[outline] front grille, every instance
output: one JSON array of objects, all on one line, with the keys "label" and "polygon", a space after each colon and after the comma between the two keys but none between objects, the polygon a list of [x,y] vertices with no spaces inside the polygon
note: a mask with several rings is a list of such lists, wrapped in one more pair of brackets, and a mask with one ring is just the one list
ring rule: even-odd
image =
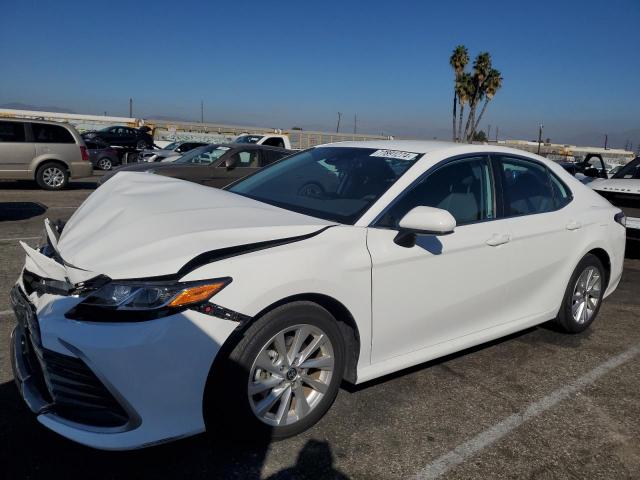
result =
[{"label": "front grille", "polygon": [[598,193],[609,201],[613,205],[621,209],[627,217],[631,217],[640,218],[640,195],[636,194],[627,193],[611,191],[597,190]]},{"label": "front grille", "polygon": [[115,427],[125,425],[128,420],[128,415],[102,383],[82,360],[45,349],[35,349],[41,363],[44,367],[44,375],[49,393],[53,400],[53,409],[59,416],[79,423],[104,427]]},{"label": "front grille", "polygon": [[39,325],[34,308],[20,288],[15,286],[11,293],[11,298],[18,321],[17,334],[19,342],[16,355],[20,355],[29,377],[46,407],[43,409],[70,421],[96,427],[119,427],[128,423],[129,416],[105,386],[82,359],[61,354],[42,347],[39,332]]}]

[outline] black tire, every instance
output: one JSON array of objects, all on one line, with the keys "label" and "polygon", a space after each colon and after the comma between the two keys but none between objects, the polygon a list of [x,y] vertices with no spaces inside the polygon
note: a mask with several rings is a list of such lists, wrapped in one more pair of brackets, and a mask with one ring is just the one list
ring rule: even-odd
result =
[{"label": "black tire", "polygon": [[101,157],[97,162],[97,167],[102,170],[107,171],[112,169],[113,167],[113,163],[110,157]]},{"label": "black tire", "polygon": [[49,190],[62,190],[68,185],[69,175],[66,166],[57,162],[46,162],[40,165],[36,171],[35,179],[37,183],[42,189]]},{"label": "black tire", "polygon": [[[312,302],[300,301],[283,305],[269,312],[254,322],[245,332],[227,357],[216,362],[209,377],[204,400],[204,413],[207,430],[216,438],[232,438],[243,441],[264,442],[281,439],[296,435],[308,429],[320,420],[335,400],[343,375],[345,364],[344,341],[334,317],[324,308]],[[334,367],[325,392],[318,402],[305,416],[291,424],[276,426],[265,423],[252,409],[248,391],[250,374],[258,355],[278,333],[303,324],[320,329],[328,337],[333,351]]]},{"label": "black tire", "polygon": [[[562,304],[557,317],[554,321],[559,328],[568,333],[579,333],[587,329],[597,317],[607,285],[607,281],[604,267],[599,258],[592,254],[587,254],[578,264],[571,277],[564,296]],[[582,321],[578,321],[574,316],[574,305],[578,306],[577,310],[583,311],[585,307],[581,310],[579,309],[580,297],[584,294],[578,295],[575,290],[579,288],[578,283],[580,276],[589,269],[595,269],[599,275],[600,285],[597,295],[593,295],[596,289],[592,289],[586,301],[591,305],[589,297],[597,297],[597,302],[590,315]],[[573,297],[577,294],[577,299]]]}]

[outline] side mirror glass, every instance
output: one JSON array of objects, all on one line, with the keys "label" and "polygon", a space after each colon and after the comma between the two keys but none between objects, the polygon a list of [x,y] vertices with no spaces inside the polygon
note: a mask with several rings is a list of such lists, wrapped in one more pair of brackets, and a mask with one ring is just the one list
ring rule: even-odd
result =
[{"label": "side mirror glass", "polygon": [[399,222],[399,229],[400,231],[394,240],[394,242],[401,246],[412,247],[415,243],[416,235],[445,235],[453,233],[456,226],[455,218],[448,211],[432,207],[422,206],[418,206],[409,211]]}]

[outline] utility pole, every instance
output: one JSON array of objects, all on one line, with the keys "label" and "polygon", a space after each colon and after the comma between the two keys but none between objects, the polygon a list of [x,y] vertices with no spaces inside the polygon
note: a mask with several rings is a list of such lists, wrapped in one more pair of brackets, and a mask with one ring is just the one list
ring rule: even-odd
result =
[{"label": "utility pole", "polygon": [[499,127],[497,126],[496,125],[496,129],[495,140],[497,144],[498,141],[499,131]]},{"label": "utility pole", "polygon": [[204,123],[204,111],[203,100],[201,100],[201,123]]},{"label": "utility pole", "polygon": [[608,134],[605,134],[604,149],[605,150],[607,150],[608,146]]},{"label": "utility pole", "polygon": [[106,118],[107,114],[107,111],[104,111],[104,115]]},{"label": "utility pole", "polygon": [[354,136],[357,132],[357,114],[358,113],[354,114],[354,132],[353,130]]},{"label": "utility pole", "polygon": [[491,128],[491,124],[488,124],[487,133],[487,135],[486,136],[488,141],[490,141]]},{"label": "utility pole", "polygon": [[131,97],[129,99],[129,118],[133,118],[133,101]]},{"label": "utility pole", "polygon": [[540,123],[539,127],[538,144],[538,148],[537,153],[539,156],[541,149],[542,133],[543,129],[543,125],[544,124]]},{"label": "utility pole", "polygon": [[340,124],[342,113],[340,112],[338,112],[337,115],[338,116],[337,123],[336,133],[339,133]]}]

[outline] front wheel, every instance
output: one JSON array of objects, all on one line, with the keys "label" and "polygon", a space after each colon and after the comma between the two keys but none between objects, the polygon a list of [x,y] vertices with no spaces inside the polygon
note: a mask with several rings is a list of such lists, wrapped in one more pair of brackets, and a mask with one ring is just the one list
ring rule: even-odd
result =
[{"label": "front wheel", "polygon": [[313,302],[295,302],[277,308],[265,315],[248,328],[242,339],[220,367],[219,375],[211,375],[205,398],[205,415],[208,427],[216,436],[221,433],[241,439],[258,438],[266,432],[270,439],[280,439],[298,434],[309,428],[322,418],[333,402],[337,394],[344,369],[344,343],[335,318],[326,310]]},{"label": "front wheel", "polygon": [[601,261],[594,254],[587,254],[580,262],[573,273],[568,286],[558,315],[555,320],[556,324],[565,331],[571,333],[578,333],[584,331],[595,320],[600,308],[606,286],[604,268]]}]

